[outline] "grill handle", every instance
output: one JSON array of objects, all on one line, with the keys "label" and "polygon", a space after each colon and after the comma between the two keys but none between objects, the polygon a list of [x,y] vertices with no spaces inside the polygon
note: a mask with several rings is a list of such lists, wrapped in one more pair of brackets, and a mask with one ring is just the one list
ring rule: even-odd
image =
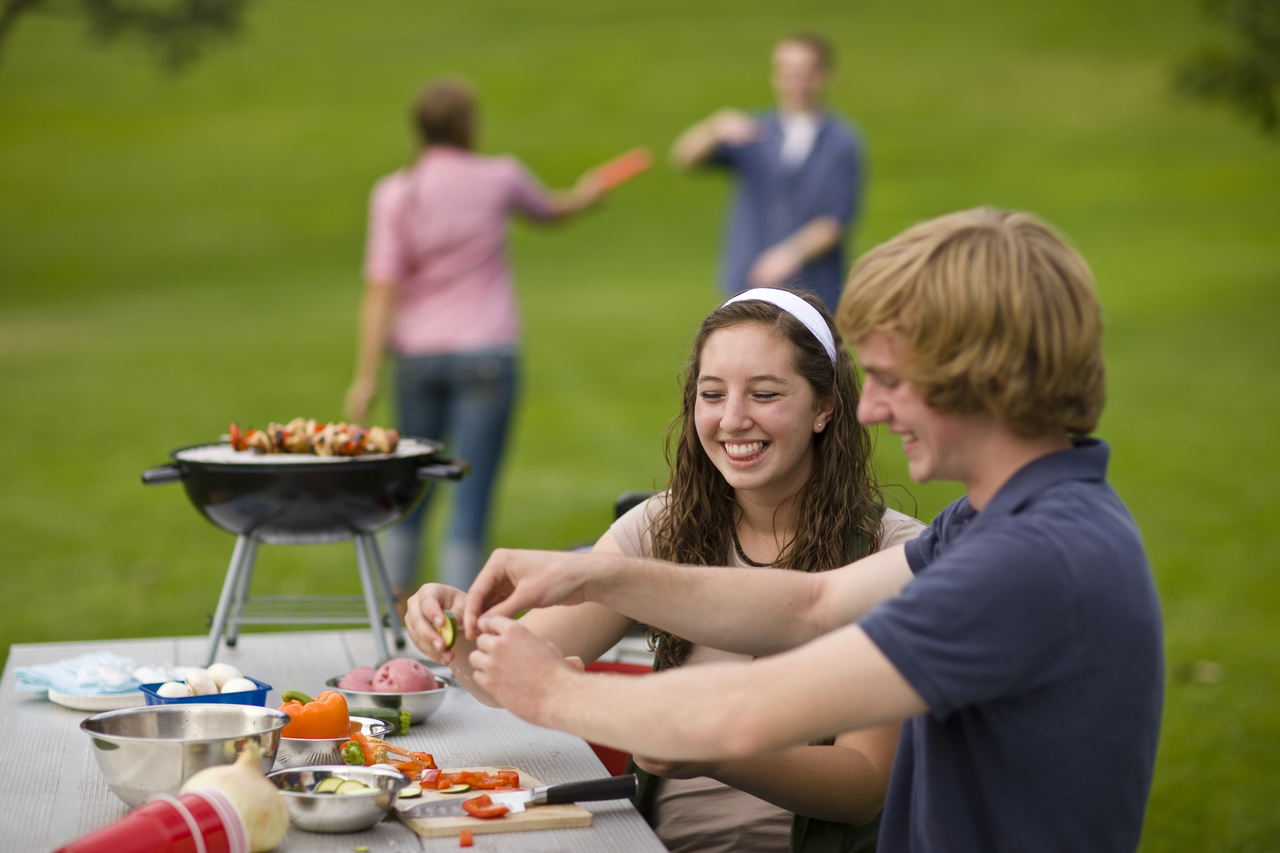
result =
[{"label": "grill handle", "polygon": [[144,470],[141,475],[142,483],[148,486],[161,485],[182,481],[182,472],[176,465],[166,465],[160,467]]},{"label": "grill handle", "polygon": [[421,466],[418,470],[419,479],[428,481],[445,480],[457,482],[469,475],[471,468],[470,464],[463,460],[457,460],[443,459],[438,462]]}]

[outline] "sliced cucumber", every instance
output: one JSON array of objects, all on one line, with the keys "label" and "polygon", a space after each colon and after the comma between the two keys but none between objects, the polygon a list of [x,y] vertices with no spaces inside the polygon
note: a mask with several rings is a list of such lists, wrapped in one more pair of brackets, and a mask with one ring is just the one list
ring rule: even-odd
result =
[{"label": "sliced cucumber", "polygon": [[345,780],[335,776],[329,776],[319,782],[312,791],[314,793],[333,793]]},{"label": "sliced cucumber", "polygon": [[438,790],[438,793],[445,794],[457,794],[466,792],[470,790],[471,786],[467,784],[455,784]]},{"label": "sliced cucumber", "polygon": [[450,610],[444,610],[443,613],[446,619],[445,624],[437,629],[439,634],[445,643],[445,649],[450,649],[454,646],[457,635],[457,621],[454,613]]},{"label": "sliced cucumber", "polygon": [[334,792],[339,795],[347,795],[376,793],[377,789],[367,786],[356,780],[344,780],[336,788]]},{"label": "sliced cucumber", "polygon": [[419,797],[422,793],[423,790],[419,785],[412,784],[402,789],[399,795],[400,799]]}]

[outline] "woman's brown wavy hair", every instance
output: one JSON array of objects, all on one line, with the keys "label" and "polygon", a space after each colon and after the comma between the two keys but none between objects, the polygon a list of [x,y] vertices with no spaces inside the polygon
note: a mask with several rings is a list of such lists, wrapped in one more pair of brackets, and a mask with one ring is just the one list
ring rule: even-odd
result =
[{"label": "woman's brown wavy hair", "polygon": [[[768,302],[748,300],[719,307],[706,318],[696,336],[685,371],[681,411],[667,429],[666,454],[670,473],[667,504],[652,526],[655,558],[686,564],[716,566],[727,564],[734,548],[731,533],[738,516],[731,487],[708,457],[699,440],[694,419],[701,353],[712,332],[748,323],[760,324],[793,343],[794,367],[808,382],[818,401],[834,397],[835,405],[826,430],[814,434],[814,471],[797,496],[796,532],[777,558],[777,567],[812,572],[838,567],[878,548],[882,498],[872,474],[870,433],[855,419],[860,387],[850,357],[828,311],[818,299],[806,293],[792,291],[815,307],[831,330],[837,355],[834,365],[818,339],[791,314]],[[665,631],[650,628],[650,640],[662,668],[677,666],[686,661],[692,644]],[[860,553],[852,553],[854,541],[866,544]]]}]

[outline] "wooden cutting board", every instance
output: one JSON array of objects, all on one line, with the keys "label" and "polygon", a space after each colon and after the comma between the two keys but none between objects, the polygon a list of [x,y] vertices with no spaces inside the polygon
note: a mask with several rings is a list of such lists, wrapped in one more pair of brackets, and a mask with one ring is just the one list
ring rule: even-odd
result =
[{"label": "wooden cutting board", "polygon": [[[442,800],[460,801],[484,793],[482,790],[463,794],[447,795],[431,790],[424,790],[422,795],[408,800],[397,800],[396,816],[418,835],[425,838],[458,836],[462,829],[469,829],[475,834],[493,833],[590,826],[592,819],[591,813],[576,804],[563,804],[527,807],[525,812],[505,815],[501,818],[480,819],[469,816],[410,817],[402,812],[420,803]],[[448,769],[443,772],[467,770],[493,773],[498,770],[518,770],[509,766],[486,766]],[[520,774],[519,787],[523,789],[535,788],[545,784],[519,770]]]}]

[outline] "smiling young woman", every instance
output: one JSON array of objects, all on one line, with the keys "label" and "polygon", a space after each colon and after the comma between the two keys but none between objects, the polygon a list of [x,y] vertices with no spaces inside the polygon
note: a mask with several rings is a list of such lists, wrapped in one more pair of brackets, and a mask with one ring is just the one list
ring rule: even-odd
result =
[{"label": "smiling young woman", "polygon": [[[668,429],[669,488],[622,516],[592,550],[706,566],[767,566],[809,572],[828,570],[915,537],[924,526],[884,506],[870,472],[870,437],[855,417],[860,395],[852,362],[828,313],[816,297],[772,287],[744,292],[715,310],[701,325],[686,368],[681,410]],[[704,763],[664,763],[635,758],[642,782],[638,805],[671,851],[849,851],[873,849],[898,737],[897,725],[835,735],[811,746],[793,747],[772,758]],[[634,620],[598,604],[533,610],[520,621],[534,633],[590,663],[630,631]],[[464,639],[447,652],[431,626],[444,607],[463,612],[466,594],[449,587],[428,584],[411,601],[408,622],[411,637],[423,652],[448,665],[480,700],[493,702],[474,682],[467,657],[474,644]],[[697,645],[658,628],[650,628],[658,669],[751,658]]]}]

